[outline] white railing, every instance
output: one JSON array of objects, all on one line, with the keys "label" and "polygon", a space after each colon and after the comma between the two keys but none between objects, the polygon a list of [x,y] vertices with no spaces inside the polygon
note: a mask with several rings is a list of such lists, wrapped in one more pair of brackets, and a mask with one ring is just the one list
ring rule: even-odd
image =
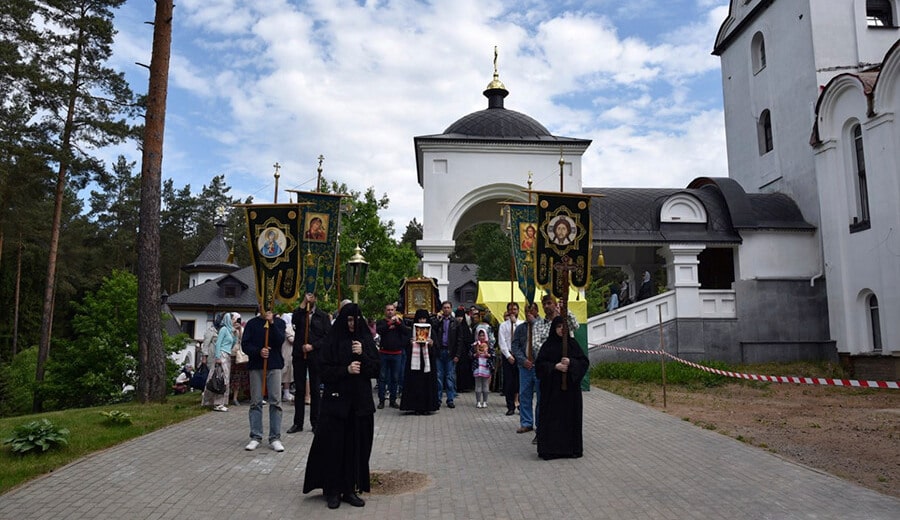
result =
[{"label": "white railing", "polygon": [[732,290],[700,290],[700,300],[701,318],[736,318],[736,303],[735,292]]},{"label": "white railing", "polygon": [[[671,290],[654,297],[608,312],[591,317],[587,323],[587,336],[589,345],[613,343],[617,339],[658,326],[660,322],[664,323],[679,317],[676,302],[676,290]],[[736,318],[735,293],[731,290],[700,290],[700,318]]]}]

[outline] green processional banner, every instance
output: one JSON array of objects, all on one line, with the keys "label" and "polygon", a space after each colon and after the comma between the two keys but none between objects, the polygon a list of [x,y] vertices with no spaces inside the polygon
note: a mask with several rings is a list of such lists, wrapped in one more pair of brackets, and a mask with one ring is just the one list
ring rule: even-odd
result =
[{"label": "green processional banner", "polygon": [[304,280],[305,292],[316,293],[317,279],[322,278],[324,291],[328,292],[333,285],[336,264],[341,200],[345,195],[314,192],[304,192],[287,190],[297,195],[298,203],[307,203],[303,218],[301,239],[302,257],[305,273]]},{"label": "green processional banner", "polygon": [[508,203],[509,218],[512,252],[515,263],[515,270],[519,288],[525,296],[528,303],[533,303],[535,294],[535,264],[537,237],[537,216],[536,205],[532,203]]}]

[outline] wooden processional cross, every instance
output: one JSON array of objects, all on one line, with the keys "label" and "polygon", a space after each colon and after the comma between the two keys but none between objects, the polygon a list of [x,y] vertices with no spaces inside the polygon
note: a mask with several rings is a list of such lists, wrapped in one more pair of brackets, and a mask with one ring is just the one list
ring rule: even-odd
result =
[{"label": "wooden processional cross", "polygon": [[[568,357],[568,341],[569,337],[568,316],[568,309],[567,307],[570,284],[570,272],[576,270],[578,267],[572,264],[572,260],[567,254],[561,257],[560,261],[554,264],[554,269],[558,275],[554,278],[553,285],[558,289],[562,289],[558,293],[562,294],[560,301],[560,315],[563,319],[562,352],[562,357]],[[567,380],[568,372],[565,372],[562,380],[561,389],[567,391]],[[556,333],[551,329],[550,334]]]}]

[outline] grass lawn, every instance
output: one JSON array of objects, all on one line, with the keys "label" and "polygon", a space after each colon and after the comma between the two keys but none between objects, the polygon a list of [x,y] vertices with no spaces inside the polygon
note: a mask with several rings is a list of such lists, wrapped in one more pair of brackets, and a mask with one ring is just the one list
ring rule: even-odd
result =
[{"label": "grass lawn", "polygon": [[[201,391],[168,397],[166,404],[143,404],[131,402],[92,408],[74,409],[0,419],[0,440],[9,438],[17,426],[45,417],[55,425],[69,430],[68,444],[40,453],[30,453],[23,455],[13,453],[8,445],[4,445],[0,451],[0,493],[4,493],[19,484],[54,470],[89,454],[115,445],[125,441],[202,414],[208,411],[200,407]],[[99,412],[114,410],[130,414],[133,423],[122,425],[113,423]]]}]

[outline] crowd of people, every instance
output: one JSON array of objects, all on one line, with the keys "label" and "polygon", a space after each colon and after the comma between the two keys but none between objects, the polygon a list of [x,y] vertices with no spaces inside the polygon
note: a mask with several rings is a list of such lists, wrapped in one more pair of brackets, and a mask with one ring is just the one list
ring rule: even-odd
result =
[{"label": "crowd of people", "polygon": [[[303,486],[304,494],[321,488],[329,508],[338,508],[342,502],[361,508],[366,503],[358,494],[369,491],[369,458],[373,448],[374,414],[388,406],[408,415],[429,416],[444,407],[456,409],[460,393],[475,392],[470,404],[479,409],[487,408],[491,391],[503,393],[506,415],[520,415],[516,434],[535,432],[533,442],[541,459],[583,456],[581,382],[590,365],[573,332],[580,326],[571,311],[564,318],[553,295],[542,298],[543,318],[536,302],[525,306],[523,320],[518,303],[510,302],[501,321],[493,319],[488,310],[473,306],[468,309],[444,301],[436,315],[419,308],[410,320],[398,311],[396,302],[385,305],[383,319],[365,319],[357,305],[345,299],[333,317],[318,307],[316,295],[307,293],[293,313],[277,316],[271,311],[262,312],[243,324],[236,312],[217,315],[203,342],[204,363],[226,375],[225,393],[218,393],[206,385],[201,404],[223,412],[228,411],[229,389],[238,404],[234,374],[241,373],[249,390],[249,440],[245,450],[256,450],[265,439],[272,450],[282,453],[282,419],[284,403],[295,401],[293,419],[285,433],[293,434],[304,431],[309,404],[308,424],[315,435],[308,457]],[[190,378],[189,370],[179,375],[181,385]],[[268,435],[263,419],[268,406]]]}]

